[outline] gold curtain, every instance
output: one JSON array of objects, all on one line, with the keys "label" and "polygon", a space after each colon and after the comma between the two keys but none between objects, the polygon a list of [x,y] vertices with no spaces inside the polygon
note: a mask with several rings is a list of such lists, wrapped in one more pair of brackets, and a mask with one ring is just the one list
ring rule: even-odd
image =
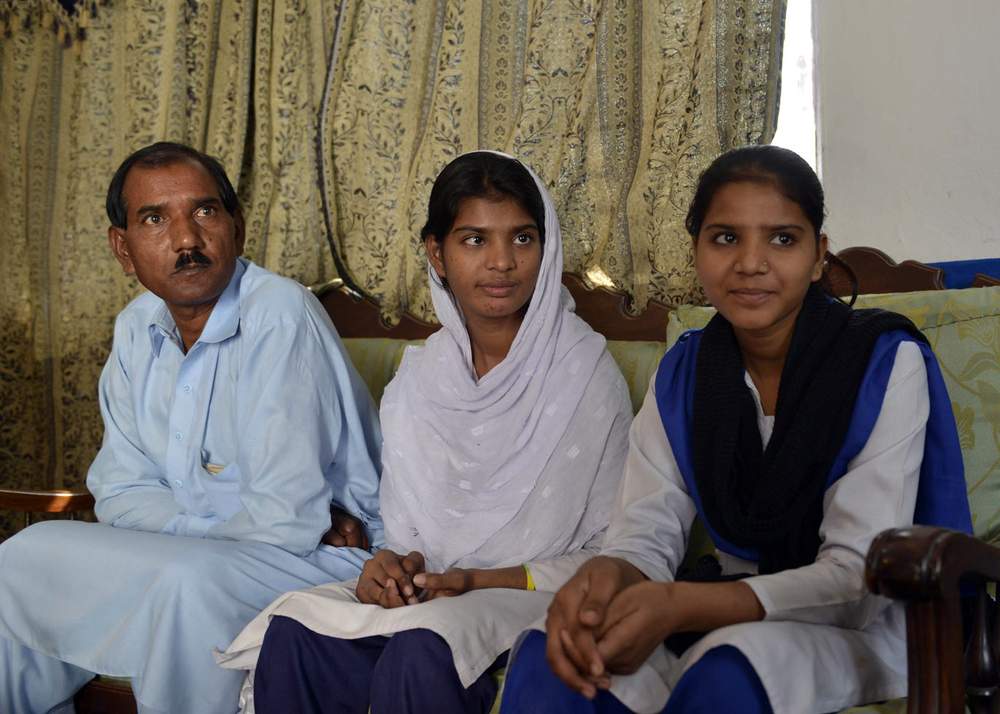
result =
[{"label": "gold curtain", "polygon": [[316,145],[320,105],[336,19],[335,6],[324,0],[226,0],[191,2],[168,0],[117,0],[101,7],[90,21],[85,38],[66,50],[49,25],[11,23],[11,34],[0,39],[0,269],[0,487],[79,487],[100,443],[102,429],[96,398],[97,380],[110,345],[114,317],[141,288],[121,274],[106,245],[105,190],[114,170],[128,152],[159,139],[187,142],[220,158],[242,197],[248,225],[247,254],[258,263],[306,283],[328,278],[334,271],[322,218]]},{"label": "gold curtain", "polygon": [[390,0],[347,1],[336,32],[335,61],[330,68],[321,125],[323,195],[334,246],[346,272],[363,290],[379,298],[390,318],[406,309],[426,318],[432,315],[419,236],[433,179],[446,162],[465,151],[481,148],[504,150],[526,160],[550,186],[562,223],[567,268],[630,291],[639,310],[652,298],[674,304],[699,299],[683,218],[699,172],[724,148],[768,140],[775,124],[783,0],[432,0],[413,3]]},{"label": "gold curtain", "polygon": [[[698,298],[681,220],[697,174],[722,147],[762,141],[773,127],[782,0],[140,0],[102,0],[69,50],[46,22],[20,22],[18,8],[32,8],[32,0],[0,0],[7,12],[0,44],[0,426],[0,488],[80,487],[103,433],[96,401],[96,381],[109,349],[114,317],[141,288],[120,274],[106,247],[105,189],[116,166],[132,150],[158,139],[182,140],[219,157],[237,186],[247,215],[249,257],[305,284],[332,277],[337,259],[356,283],[382,300],[389,315],[408,308],[423,316],[431,314],[418,235],[433,177],[452,156],[477,147],[504,149],[526,159],[552,187],[564,228],[567,268],[609,278],[634,294],[639,308],[651,297],[674,303]],[[0,536],[10,528],[9,515],[0,513]]]}]

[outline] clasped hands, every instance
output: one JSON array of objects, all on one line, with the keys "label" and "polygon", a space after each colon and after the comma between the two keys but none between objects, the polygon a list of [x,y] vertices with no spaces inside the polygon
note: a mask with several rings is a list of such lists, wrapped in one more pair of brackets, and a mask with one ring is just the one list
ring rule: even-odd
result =
[{"label": "clasped hands", "polygon": [[649,581],[634,567],[618,558],[598,557],[589,561],[559,590],[549,607],[546,623],[547,637],[547,659],[554,673],[570,687],[591,700],[599,690],[609,688],[611,674],[632,674],[676,627],[672,597],[671,583]]},{"label": "clasped hands", "polygon": [[385,608],[392,608],[415,604],[431,599],[458,595],[474,588],[473,571],[459,568],[451,569],[443,573],[429,573],[425,571],[425,560],[423,555],[415,550],[404,557],[386,548],[377,552],[364,566],[356,587],[356,594],[360,602],[379,605]]}]

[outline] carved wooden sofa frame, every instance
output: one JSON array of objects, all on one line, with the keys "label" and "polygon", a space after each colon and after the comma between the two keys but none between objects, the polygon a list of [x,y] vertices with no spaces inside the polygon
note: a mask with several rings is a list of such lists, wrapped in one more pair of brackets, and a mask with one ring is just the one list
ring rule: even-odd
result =
[{"label": "carved wooden sofa frame", "polygon": [[[991,642],[1000,642],[1000,617],[988,613],[994,606],[985,594],[980,595],[969,653],[963,659],[958,579],[969,574],[990,581],[1000,581],[1000,550],[969,536],[937,528],[916,527],[886,531],[877,538],[868,554],[866,578],[871,591],[907,602],[909,714],[961,714],[967,693],[974,714],[1000,711],[1000,653]],[[567,273],[563,280],[575,298],[578,314],[609,340],[663,341],[670,308],[653,301],[640,315],[630,315],[627,296],[603,288],[588,289],[579,277]],[[381,337],[401,339],[424,339],[438,327],[407,315],[393,327],[382,322],[376,303],[346,288],[338,279],[314,289],[343,337]],[[854,271],[861,294],[944,289],[943,271],[912,260],[898,264],[876,248],[849,248],[836,255]],[[72,516],[93,510],[94,500],[86,491],[17,491],[0,489],[0,509],[24,512],[27,526],[31,512],[60,513]],[[78,714],[135,714],[136,708],[129,688],[116,680],[97,679],[85,686],[74,699]],[[839,294],[851,293],[848,275],[833,269],[828,283]],[[1000,285],[1000,281],[979,275],[973,286]]]}]

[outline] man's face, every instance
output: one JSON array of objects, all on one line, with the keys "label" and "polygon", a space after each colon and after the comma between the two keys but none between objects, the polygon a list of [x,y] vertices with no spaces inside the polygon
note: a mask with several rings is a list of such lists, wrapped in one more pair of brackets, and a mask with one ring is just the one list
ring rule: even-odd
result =
[{"label": "man's face", "polygon": [[165,301],[170,310],[213,305],[226,287],[235,269],[235,261],[243,250],[244,228],[242,215],[231,216],[223,206],[215,181],[200,164],[192,160],[181,160],[164,166],[152,167],[134,166],[127,174],[123,189],[128,228],[109,227],[109,243],[115,256],[127,274],[135,275],[143,286]]}]

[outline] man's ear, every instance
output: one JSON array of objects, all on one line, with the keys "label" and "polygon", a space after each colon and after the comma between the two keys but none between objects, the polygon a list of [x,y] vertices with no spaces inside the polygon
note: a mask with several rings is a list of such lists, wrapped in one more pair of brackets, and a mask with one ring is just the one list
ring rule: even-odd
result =
[{"label": "man's ear", "polygon": [[109,246],[113,254],[121,266],[126,275],[135,275],[135,268],[129,252],[124,230],[113,226],[109,226],[108,231],[108,240]]},{"label": "man's ear", "polygon": [[235,214],[233,215],[235,230],[235,235],[234,237],[236,249],[236,255],[238,256],[242,255],[245,243],[245,221],[241,209],[237,208]]},{"label": "man's ear", "polygon": [[442,242],[437,240],[432,234],[425,238],[425,249],[429,259],[436,272],[441,279],[446,279],[446,273],[443,259],[442,246]]},{"label": "man's ear", "polygon": [[817,260],[814,266],[812,276],[813,283],[822,277],[824,269],[826,265],[826,258],[829,244],[828,237],[825,233],[821,233],[817,245]]}]

